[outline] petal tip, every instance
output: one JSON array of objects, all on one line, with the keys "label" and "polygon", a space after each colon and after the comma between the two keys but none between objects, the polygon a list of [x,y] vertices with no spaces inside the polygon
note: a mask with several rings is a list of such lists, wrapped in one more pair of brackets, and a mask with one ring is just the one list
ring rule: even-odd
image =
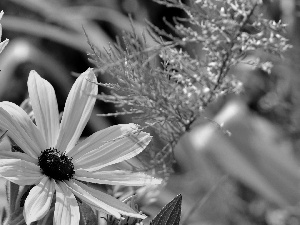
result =
[{"label": "petal tip", "polygon": [[88,68],[86,71],[81,74],[81,75],[86,76],[88,80],[95,81],[96,81],[96,76],[92,68]]},{"label": "petal tip", "polygon": [[128,216],[141,219],[143,220],[147,218],[148,217],[144,214],[140,214],[136,213],[137,214],[128,215]]},{"label": "petal tip", "polygon": [[31,70],[29,74],[30,75],[39,75],[35,70]]},{"label": "petal tip", "polygon": [[28,77],[28,83],[32,81],[32,79],[36,79],[41,77],[40,76],[35,70],[31,70]]},{"label": "petal tip", "polygon": [[149,185],[159,185],[163,184],[163,179],[159,178],[154,178],[151,180],[151,184]]},{"label": "petal tip", "polygon": [[139,129],[139,125],[133,123],[130,123],[126,124],[119,124],[120,127],[122,132],[126,134],[134,133],[146,135],[144,136],[147,137],[145,136],[150,137],[152,138],[152,137],[149,133],[141,131],[141,129]]},{"label": "petal tip", "polygon": [[146,219],[148,217],[144,214],[141,214],[141,219]]}]

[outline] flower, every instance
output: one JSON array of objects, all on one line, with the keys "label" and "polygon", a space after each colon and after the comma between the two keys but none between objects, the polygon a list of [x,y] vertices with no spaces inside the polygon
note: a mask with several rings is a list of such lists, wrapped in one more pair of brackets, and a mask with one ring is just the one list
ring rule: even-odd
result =
[{"label": "flower", "polygon": [[[0,23],[0,54],[8,43],[9,41],[10,40],[6,39],[5,40],[1,42],[2,32],[2,27]],[[4,13],[2,10],[0,13],[0,21]]]},{"label": "flower", "polygon": [[148,133],[138,131],[136,124],[127,124],[115,125],[95,133],[78,144],[76,144],[91,114],[95,101],[95,96],[98,91],[97,80],[91,68],[78,77],[71,90],[66,101],[64,112],[60,123],[57,103],[54,90],[50,83],[39,76],[35,71],[31,71],[28,80],[29,97],[32,104],[35,120],[35,125],[23,109],[11,102],[0,102],[0,129],[6,130],[9,136],[24,152],[10,152],[6,151],[0,152],[0,176],[19,185],[35,185],[30,191],[25,201],[23,214],[27,224],[39,220],[45,216],[49,210],[55,193],[55,199],[54,224],[60,225],[79,224],[80,217],[78,205],[75,196],[79,198],[93,208],[114,216],[119,219],[124,215],[139,218],[145,218],[145,216],[137,213],[126,204],[107,194],[89,187],[85,182],[90,182],[100,184],[138,186],[161,183],[161,180],[142,173],[112,169],[114,164],[127,160],[142,152],[152,138]]}]

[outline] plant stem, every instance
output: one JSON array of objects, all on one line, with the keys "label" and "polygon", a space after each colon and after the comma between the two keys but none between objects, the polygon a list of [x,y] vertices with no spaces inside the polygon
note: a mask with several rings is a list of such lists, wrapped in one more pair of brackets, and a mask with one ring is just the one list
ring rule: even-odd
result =
[{"label": "plant stem", "polygon": [[213,186],[207,193],[204,197],[202,197],[198,200],[196,202],[189,212],[187,214],[183,220],[182,221],[182,225],[187,225],[187,223],[192,214],[197,210],[195,209],[200,209],[207,201],[217,189],[220,185],[228,179],[228,174],[224,175],[218,180],[218,182],[213,185]]}]

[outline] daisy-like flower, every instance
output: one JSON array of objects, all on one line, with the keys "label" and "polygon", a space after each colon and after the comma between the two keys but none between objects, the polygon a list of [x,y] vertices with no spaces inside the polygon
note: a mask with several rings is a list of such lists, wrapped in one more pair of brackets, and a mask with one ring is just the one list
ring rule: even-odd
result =
[{"label": "daisy-like flower", "polygon": [[0,129],[7,130],[8,136],[25,152],[12,152],[4,151],[0,152],[0,176],[19,185],[35,185],[30,191],[25,201],[23,214],[27,224],[39,220],[45,216],[49,210],[55,193],[54,225],[74,225],[79,224],[80,217],[79,208],[75,196],[95,209],[119,218],[123,215],[139,218],[145,218],[145,216],[137,213],[126,204],[107,194],[89,187],[85,182],[90,182],[100,184],[138,186],[161,183],[161,180],[142,173],[133,173],[129,171],[114,170],[112,165],[129,159],[142,152],[152,138],[148,133],[137,131],[136,124],[126,124],[116,125],[97,132],[81,142],[76,144],[91,114],[98,88],[96,84],[96,78],[92,70],[88,69],[77,78],[67,98],[61,123],[60,124],[57,102],[54,90],[50,83],[39,76],[35,71],[31,71],[28,80],[29,97],[32,104],[35,120],[34,124],[22,108],[10,102],[0,102]]}]

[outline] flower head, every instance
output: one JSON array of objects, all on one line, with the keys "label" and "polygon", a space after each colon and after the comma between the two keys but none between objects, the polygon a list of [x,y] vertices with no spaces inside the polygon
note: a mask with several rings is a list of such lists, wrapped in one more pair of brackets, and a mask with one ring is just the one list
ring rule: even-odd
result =
[{"label": "flower head", "polygon": [[0,129],[7,130],[7,133],[24,152],[10,152],[4,151],[0,153],[0,176],[19,185],[35,185],[30,191],[25,201],[24,208],[24,217],[27,224],[39,220],[45,216],[49,210],[55,193],[55,199],[54,224],[79,224],[80,215],[78,205],[75,196],[96,209],[119,218],[123,215],[139,218],[146,217],[136,212],[127,205],[109,195],[94,189],[84,183],[89,182],[100,184],[139,186],[159,183],[161,181],[143,173],[135,173],[128,171],[110,169],[112,165],[127,160],[142,152],[152,138],[148,133],[137,131],[137,126],[133,124],[124,124],[112,126],[106,129],[99,131],[77,144],[79,138],[90,117],[98,88],[93,70],[89,69],[77,78],[68,96],[61,122],[59,120],[59,113],[55,93],[52,85],[39,76],[35,71],[31,71],[28,80],[29,97],[32,104],[35,120],[34,124],[30,118],[23,109],[11,102],[0,102]]}]

